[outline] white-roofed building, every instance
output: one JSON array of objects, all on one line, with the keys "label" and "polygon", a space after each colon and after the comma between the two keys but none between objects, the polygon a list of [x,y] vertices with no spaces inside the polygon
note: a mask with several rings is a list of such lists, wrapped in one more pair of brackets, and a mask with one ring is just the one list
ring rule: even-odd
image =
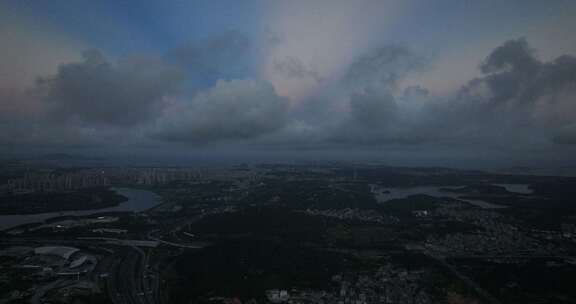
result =
[{"label": "white-roofed building", "polygon": [[53,255],[61,257],[67,260],[75,253],[81,250],[78,249],[73,247],[59,246],[44,246],[42,247],[38,247],[34,249],[34,253],[38,255]]},{"label": "white-roofed building", "polygon": [[96,263],[96,258],[93,256],[87,255],[83,255],[78,258],[75,259],[71,262],[70,263],[69,267],[72,268],[77,268],[83,265],[95,265]]}]

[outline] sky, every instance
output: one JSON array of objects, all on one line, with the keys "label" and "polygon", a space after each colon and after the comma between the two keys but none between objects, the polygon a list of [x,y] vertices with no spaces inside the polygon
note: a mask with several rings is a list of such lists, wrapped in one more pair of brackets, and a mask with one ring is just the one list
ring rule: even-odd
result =
[{"label": "sky", "polygon": [[15,155],[54,152],[100,155],[178,159],[193,155],[209,158],[263,160],[379,160],[393,164],[443,165],[490,164],[521,166],[555,164],[576,165],[576,17],[576,1],[568,0],[289,0],[200,0],[196,1],[84,0],[2,0],[0,10],[0,153]]}]

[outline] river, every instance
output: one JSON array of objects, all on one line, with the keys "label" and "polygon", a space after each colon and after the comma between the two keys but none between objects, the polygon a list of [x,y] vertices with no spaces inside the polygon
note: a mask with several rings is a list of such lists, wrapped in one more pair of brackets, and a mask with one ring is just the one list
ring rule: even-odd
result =
[{"label": "river", "polygon": [[51,218],[63,216],[84,216],[98,213],[127,211],[138,212],[147,210],[161,203],[160,197],[156,194],[150,191],[138,189],[126,188],[110,188],[115,191],[115,192],[128,198],[128,200],[119,204],[119,205],[112,207],[98,209],[71,211],[52,212],[36,214],[16,215],[0,215],[0,231],[15,227],[19,225],[42,222]]}]

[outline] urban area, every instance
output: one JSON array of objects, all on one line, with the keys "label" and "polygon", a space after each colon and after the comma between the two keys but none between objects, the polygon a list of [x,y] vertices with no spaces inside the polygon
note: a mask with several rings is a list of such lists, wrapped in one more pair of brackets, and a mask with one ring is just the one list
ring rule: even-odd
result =
[{"label": "urban area", "polygon": [[387,303],[576,303],[573,281],[576,275],[576,213],[573,198],[576,193],[576,178],[432,168],[391,167],[375,163],[324,163],[246,164],[206,167],[71,167],[14,162],[2,163],[0,193],[0,303],[327,303],[350,304]]}]

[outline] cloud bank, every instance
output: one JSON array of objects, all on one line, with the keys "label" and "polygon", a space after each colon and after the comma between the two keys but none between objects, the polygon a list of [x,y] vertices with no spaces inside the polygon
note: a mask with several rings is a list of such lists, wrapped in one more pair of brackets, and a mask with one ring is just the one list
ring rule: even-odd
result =
[{"label": "cloud bank", "polygon": [[[275,84],[262,75],[243,69],[254,50],[254,44],[240,33],[228,32],[194,45],[188,45],[159,56],[131,55],[112,59],[95,50],[85,52],[81,60],[62,64],[53,75],[42,76],[38,82],[26,89],[0,89],[1,140],[5,145],[33,144],[80,146],[100,146],[124,141],[133,146],[159,146],[176,144],[192,147],[204,147],[217,144],[298,149],[385,149],[391,146],[438,147],[494,148],[513,151],[520,147],[560,149],[576,145],[576,56],[566,55],[546,61],[540,60],[525,38],[506,41],[492,50],[479,66],[480,76],[473,79],[451,94],[434,95],[425,87],[404,84],[403,80],[430,67],[429,60],[415,50],[399,45],[371,47],[353,57],[339,75],[328,77],[305,63],[297,56],[278,57],[273,52],[275,73],[283,77],[314,82],[315,88],[297,102],[277,89]],[[207,74],[214,80],[195,84],[190,91],[190,81]]]},{"label": "cloud bank", "polygon": [[109,62],[97,49],[83,53],[83,61],[61,65],[56,75],[52,77],[40,79],[39,84],[40,88],[46,91],[45,99],[53,117],[60,120],[73,120],[90,125],[130,126],[145,122],[157,116],[163,107],[163,98],[167,97],[182,78],[182,74],[177,68],[169,66],[156,58],[140,56],[133,56],[119,60],[116,64]]},{"label": "cloud bank", "polygon": [[278,96],[271,84],[253,80],[236,80],[226,81],[218,81],[215,86],[197,94],[191,101],[178,102],[168,108],[163,116],[159,118],[156,128],[152,133],[152,137],[163,140],[199,144],[230,140],[252,139],[264,134],[274,132],[284,127],[287,120],[287,98]]}]

